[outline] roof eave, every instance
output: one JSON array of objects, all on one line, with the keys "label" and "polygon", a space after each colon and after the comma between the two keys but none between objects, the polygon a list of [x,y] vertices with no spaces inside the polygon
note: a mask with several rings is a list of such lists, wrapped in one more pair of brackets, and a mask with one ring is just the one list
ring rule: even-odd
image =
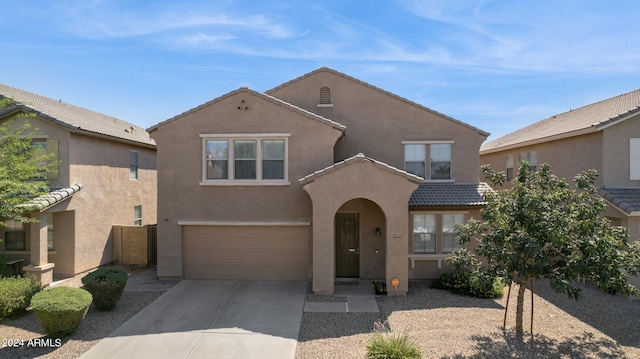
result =
[{"label": "roof eave", "polygon": [[574,137],[592,133],[602,130],[602,128],[597,127],[594,125],[587,128],[578,130],[555,135],[545,137],[511,144],[492,148],[484,150],[481,149],[479,152],[480,155],[483,155],[500,152],[543,143]]}]

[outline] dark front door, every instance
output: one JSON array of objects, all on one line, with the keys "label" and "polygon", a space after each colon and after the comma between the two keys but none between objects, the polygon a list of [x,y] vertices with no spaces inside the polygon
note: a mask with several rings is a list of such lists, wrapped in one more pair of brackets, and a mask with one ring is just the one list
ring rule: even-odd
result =
[{"label": "dark front door", "polygon": [[338,213],[336,216],[336,222],[335,226],[336,230],[335,236],[336,244],[336,277],[359,277],[359,227],[358,214],[354,213]]}]

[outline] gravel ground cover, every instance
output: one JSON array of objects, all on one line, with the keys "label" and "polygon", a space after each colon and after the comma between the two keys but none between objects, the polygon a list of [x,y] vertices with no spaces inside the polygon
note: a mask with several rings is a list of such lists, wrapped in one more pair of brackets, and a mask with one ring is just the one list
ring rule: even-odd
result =
[{"label": "gravel ground cover", "polygon": [[[124,291],[114,311],[108,312],[99,311],[92,305],[79,328],[72,335],[57,342],[46,336],[35,314],[32,310],[19,317],[0,322],[0,358],[6,359],[21,358],[77,358],[106,336],[164,293],[171,283],[160,281],[151,276],[144,274],[149,268],[123,267],[130,275],[128,282],[131,282],[135,278],[150,277],[142,279],[148,283],[164,290],[136,291]],[[81,279],[85,274],[81,274],[58,285],[77,287],[82,287]],[[50,342],[38,343],[40,339]]]},{"label": "gravel ground cover", "polygon": [[[411,283],[409,294],[404,297],[375,297],[381,313],[303,313],[295,359],[318,358],[363,358],[367,355],[365,347],[376,321],[386,321],[392,330],[407,333],[416,339],[428,358],[640,358],[640,301],[607,294],[588,284],[582,286],[583,298],[577,302],[552,291],[543,280],[535,285],[534,336],[529,333],[531,296],[528,290],[525,301],[525,340],[518,340],[514,335],[516,295],[514,290],[511,294],[506,332],[502,328],[506,295],[497,300],[469,298],[430,288],[423,282]],[[171,283],[165,283],[152,278],[144,279],[144,273],[131,271],[131,279],[143,279],[141,283],[157,284],[156,290],[125,291],[114,312],[100,312],[91,307],[84,321],[74,334],[62,340],[60,347],[0,347],[0,358],[77,358],[171,287]],[[30,312],[20,317],[0,323],[0,340],[7,339],[47,339],[34,313]],[[345,301],[345,297],[316,296],[308,292],[306,301]],[[80,276],[61,284],[81,287]]]},{"label": "gravel ground cover", "polygon": [[296,359],[315,358],[366,358],[366,343],[376,320],[386,321],[392,330],[407,333],[416,339],[423,349],[426,358],[640,358],[640,301],[610,295],[595,288],[589,284],[582,285],[583,297],[577,302],[553,291],[545,280],[535,283],[533,338],[530,331],[531,292],[527,290],[525,302],[525,336],[523,340],[516,338],[514,331],[516,298],[515,287],[511,294],[506,332],[502,327],[507,295],[499,299],[479,299],[455,295],[443,290],[430,289],[425,283],[413,283],[407,297],[380,297],[377,301],[381,314],[358,313],[303,313],[296,354]]}]

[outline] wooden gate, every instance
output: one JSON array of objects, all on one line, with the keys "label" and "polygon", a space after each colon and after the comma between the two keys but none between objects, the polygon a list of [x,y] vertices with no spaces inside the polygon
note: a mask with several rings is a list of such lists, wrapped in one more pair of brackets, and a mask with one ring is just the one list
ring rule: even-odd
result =
[{"label": "wooden gate", "polygon": [[144,226],[113,226],[114,252],[114,262],[120,264],[142,266],[157,265],[157,244],[156,225],[146,225]]}]

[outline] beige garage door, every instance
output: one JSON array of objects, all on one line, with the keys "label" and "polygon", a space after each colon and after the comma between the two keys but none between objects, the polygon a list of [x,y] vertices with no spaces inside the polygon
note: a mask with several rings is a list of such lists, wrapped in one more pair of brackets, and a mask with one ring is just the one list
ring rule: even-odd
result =
[{"label": "beige garage door", "polygon": [[231,226],[185,226],[183,234],[184,277],[190,279],[240,279],[263,280],[306,280],[308,276],[309,253],[308,249],[309,235],[309,226],[251,226],[247,227]]}]

